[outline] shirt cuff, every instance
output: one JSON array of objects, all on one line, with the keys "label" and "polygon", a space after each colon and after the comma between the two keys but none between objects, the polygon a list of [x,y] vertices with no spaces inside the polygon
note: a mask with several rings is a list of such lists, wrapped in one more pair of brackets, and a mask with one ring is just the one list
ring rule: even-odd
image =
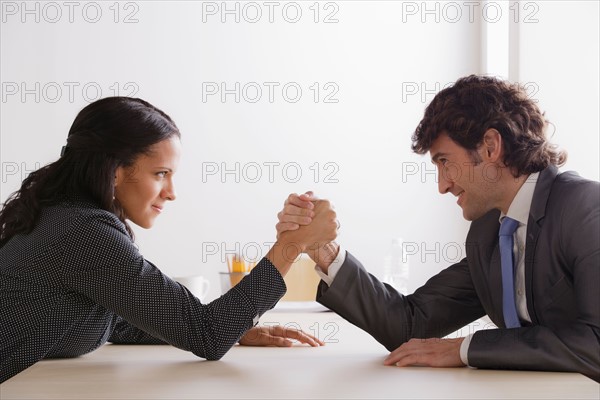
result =
[{"label": "shirt cuff", "polygon": [[331,286],[335,277],[339,271],[345,260],[346,256],[346,251],[340,246],[336,257],[333,261],[328,268],[328,273],[326,274],[317,264],[315,267],[315,271],[324,282],[329,286]]},{"label": "shirt cuff", "polygon": [[468,334],[464,339],[461,345],[460,350],[460,356],[461,360],[465,365],[469,366],[468,359],[468,351],[473,335],[474,334]]}]

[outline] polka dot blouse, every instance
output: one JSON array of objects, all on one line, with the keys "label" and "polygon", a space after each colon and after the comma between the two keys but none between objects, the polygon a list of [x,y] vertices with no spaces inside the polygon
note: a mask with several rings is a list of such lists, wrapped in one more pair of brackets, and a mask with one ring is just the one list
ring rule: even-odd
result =
[{"label": "polka dot blouse", "polygon": [[150,344],[167,343],[210,360],[218,360],[258,321],[258,317],[275,305],[285,292],[285,283],[276,268],[265,258],[237,285],[226,294],[208,304],[203,304],[183,286],[163,274],[159,269],[140,254],[121,221],[113,214],[100,209],[87,201],[74,200],[43,209],[34,231],[25,235],[16,235],[0,249],[0,383],[45,358],[75,357],[93,351],[106,342],[134,344]]}]

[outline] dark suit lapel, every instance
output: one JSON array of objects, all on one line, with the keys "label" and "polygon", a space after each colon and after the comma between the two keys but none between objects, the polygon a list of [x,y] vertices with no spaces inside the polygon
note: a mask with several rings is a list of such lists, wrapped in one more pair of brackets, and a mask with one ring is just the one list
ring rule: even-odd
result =
[{"label": "dark suit lapel", "polygon": [[504,326],[502,310],[502,285],[500,259],[500,254],[498,244],[498,232],[500,224],[498,220],[500,213],[498,210],[492,210],[476,222],[472,223],[467,240],[467,257],[473,265],[476,265],[482,275],[483,280],[474,282],[477,287],[479,282],[485,282],[486,290],[478,290],[478,294],[483,305],[491,320],[498,326]]},{"label": "dark suit lapel", "polygon": [[545,216],[547,202],[555,179],[558,174],[558,169],[554,166],[550,166],[540,172],[532,200],[527,227],[527,231],[525,255],[525,277],[527,304],[528,311],[533,324],[539,324],[538,318],[535,312],[534,296],[533,289],[533,274],[536,246],[543,224],[543,220]]}]

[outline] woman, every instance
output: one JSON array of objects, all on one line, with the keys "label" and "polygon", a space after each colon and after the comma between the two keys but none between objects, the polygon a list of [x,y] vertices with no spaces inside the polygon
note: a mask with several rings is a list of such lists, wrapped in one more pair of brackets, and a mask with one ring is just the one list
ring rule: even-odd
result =
[{"label": "woman", "polygon": [[111,97],[94,102],[83,109],[73,123],[60,159],[30,174],[17,192],[9,197],[0,213],[0,383],[44,358],[75,357],[92,351],[108,341],[115,343],[167,343],[210,360],[218,360],[236,343],[251,345],[291,345],[290,338],[315,346],[323,343],[300,331],[282,329],[253,328],[259,316],[274,306],[286,291],[283,279],[294,258],[310,244],[332,241],[336,234],[335,214],[327,203],[321,203],[314,208],[314,222],[306,229],[284,234],[247,277],[221,298],[204,305],[183,286],[166,276],[138,252],[126,219],[144,228],[150,228],[167,202],[176,200],[172,178],[177,169],[180,153],[180,133],[169,116],[143,100],[123,97]]}]

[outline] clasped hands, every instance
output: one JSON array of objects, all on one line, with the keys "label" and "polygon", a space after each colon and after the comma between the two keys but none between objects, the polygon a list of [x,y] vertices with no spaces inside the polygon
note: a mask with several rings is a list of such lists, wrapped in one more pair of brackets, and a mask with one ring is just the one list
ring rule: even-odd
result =
[{"label": "clasped hands", "polygon": [[311,191],[304,194],[290,194],[284,203],[284,207],[278,214],[278,222],[276,226],[278,240],[286,235],[295,235],[297,242],[303,245],[302,250],[325,272],[337,255],[339,248],[335,240],[340,225],[333,207],[329,201],[317,199]]},{"label": "clasped hands", "polygon": [[[278,222],[276,226],[278,240],[283,235],[295,233],[298,241],[307,244],[302,248],[325,273],[339,251],[339,246],[333,241],[337,235],[338,223],[331,204],[325,200],[318,200],[310,190],[304,194],[290,194],[284,204],[283,208],[278,214]],[[384,361],[385,365],[407,366],[412,365],[436,367],[460,367],[465,366],[460,357],[460,346],[465,338],[447,339],[434,338],[422,339],[413,338],[400,346],[389,354]],[[318,236],[319,230],[325,230],[322,235]],[[335,234],[330,231],[335,228]]]},{"label": "clasped hands", "polygon": [[[327,200],[320,201],[310,197],[310,201],[302,201],[301,205],[308,207],[302,212],[310,218],[302,221],[304,225],[285,229],[278,233],[278,242],[270,251],[270,259],[275,265],[279,264],[278,270],[284,275],[298,255],[303,252],[318,251],[320,247],[325,247],[336,238],[338,225],[335,212]],[[239,341],[240,345],[255,346],[270,346],[287,347],[292,345],[291,339],[314,347],[325,345],[319,339],[300,330],[285,328],[278,326],[270,327],[254,327],[247,331]]]}]

